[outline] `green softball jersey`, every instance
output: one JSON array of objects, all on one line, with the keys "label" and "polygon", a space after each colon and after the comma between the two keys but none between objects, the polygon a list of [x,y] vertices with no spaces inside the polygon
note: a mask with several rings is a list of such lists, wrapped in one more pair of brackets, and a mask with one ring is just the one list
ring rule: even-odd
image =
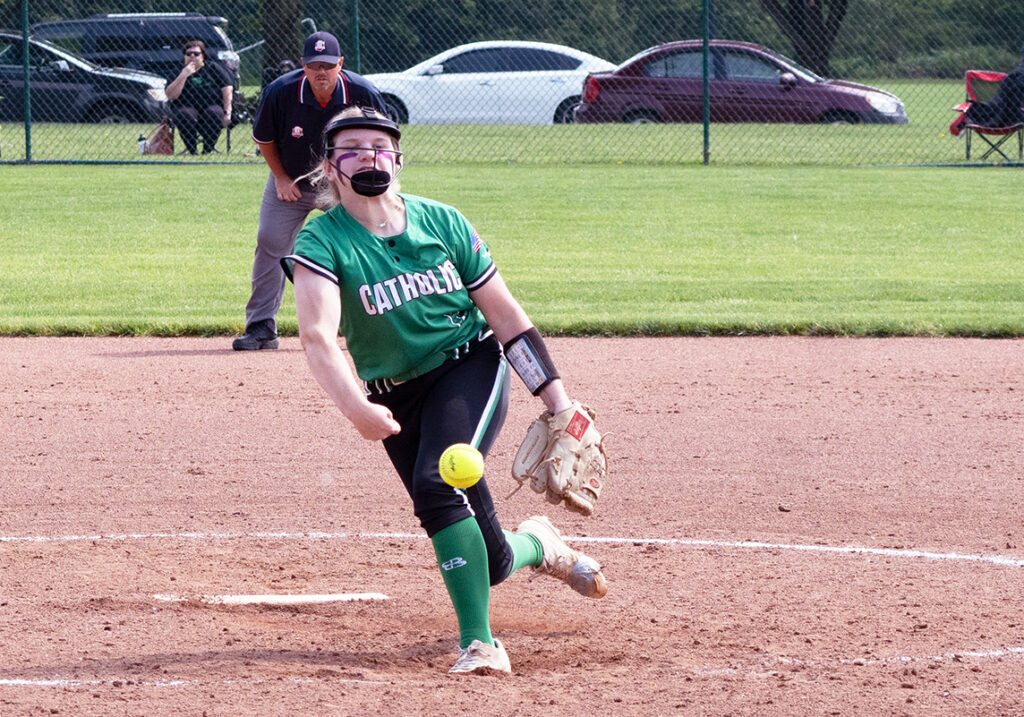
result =
[{"label": "green softball jersey", "polygon": [[340,327],[360,379],[367,381],[385,378],[400,381],[415,378],[439,366],[454,350],[477,337],[487,324],[467,292],[481,286],[497,272],[486,246],[467,220],[457,209],[425,198],[403,194],[408,226],[403,234],[381,238],[366,230],[340,205],[308,222],[296,237],[294,253],[281,262],[290,280],[297,263],[338,284],[343,312]]}]

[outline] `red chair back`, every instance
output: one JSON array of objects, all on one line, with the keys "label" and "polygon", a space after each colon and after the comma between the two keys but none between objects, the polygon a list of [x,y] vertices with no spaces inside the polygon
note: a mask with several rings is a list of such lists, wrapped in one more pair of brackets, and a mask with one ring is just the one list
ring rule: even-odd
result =
[{"label": "red chair back", "polygon": [[1006,77],[1006,73],[990,71],[968,70],[965,74],[966,100],[976,102],[990,102],[998,90],[1000,82]]}]

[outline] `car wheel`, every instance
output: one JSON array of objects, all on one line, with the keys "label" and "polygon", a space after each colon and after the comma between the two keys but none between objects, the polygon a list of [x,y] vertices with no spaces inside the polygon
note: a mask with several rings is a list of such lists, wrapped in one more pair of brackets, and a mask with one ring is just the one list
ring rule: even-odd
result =
[{"label": "car wheel", "polygon": [[858,118],[854,115],[848,112],[840,110],[833,110],[823,115],[819,122],[826,124],[841,125],[850,125],[858,123]]},{"label": "car wheel", "polygon": [[408,124],[408,112],[405,106],[400,99],[392,95],[382,95],[386,111],[390,118],[398,124]]},{"label": "car wheel", "polygon": [[554,113],[553,124],[567,124],[575,122],[575,109],[580,104],[581,96],[574,96],[565,99],[559,105]]},{"label": "car wheel", "polygon": [[660,116],[655,112],[651,110],[636,110],[629,113],[624,117],[623,121],[632,124],[652,124],[661,122]]},{"label": "car wheel", "polygon": [[106,124],[126,124],[132,122],[139,114],[133,107],[121,102],[114,102],[112,103],[102,103],[92,108],[88,115],[91,122]]}]

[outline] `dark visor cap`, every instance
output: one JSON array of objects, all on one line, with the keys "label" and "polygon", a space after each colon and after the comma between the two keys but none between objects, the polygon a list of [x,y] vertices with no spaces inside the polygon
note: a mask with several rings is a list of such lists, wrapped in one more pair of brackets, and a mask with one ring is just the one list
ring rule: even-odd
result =
[{"label": "dark visor cap", "polygon": [[382,131],[390,135],[397,141],[401,139],[401,132],[398,125],[392,120],[377,116],[374,109],[369,107],[362,107],[363,117],[353,116],[337,119],[330,122],[325,128],[322,134],[324,155],[334,134],[344,129],[373,129]]}]

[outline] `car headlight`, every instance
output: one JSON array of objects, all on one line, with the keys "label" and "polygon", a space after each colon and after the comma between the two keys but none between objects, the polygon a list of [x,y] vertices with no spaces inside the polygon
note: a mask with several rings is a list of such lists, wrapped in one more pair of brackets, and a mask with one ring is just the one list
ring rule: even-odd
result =
[{"label": "car headlight", "polygon": [[166,102],[167,98],[165,90],[162,88],[149,88],[148,93],[152,98],[158,102]]},{"label": "car headlight", "polygon": [[240,56],[234,51],[222,50],[218,52],[218,59],[228,67],[238,73],[240,66]]},{"label": "car headlight", "polygon": [[897,114],[900,109],[901,103],[897,100],[889,96],[876,93],[871,93],[867,95],[867,102],[877,111],[883,114],[888,115]]}]

